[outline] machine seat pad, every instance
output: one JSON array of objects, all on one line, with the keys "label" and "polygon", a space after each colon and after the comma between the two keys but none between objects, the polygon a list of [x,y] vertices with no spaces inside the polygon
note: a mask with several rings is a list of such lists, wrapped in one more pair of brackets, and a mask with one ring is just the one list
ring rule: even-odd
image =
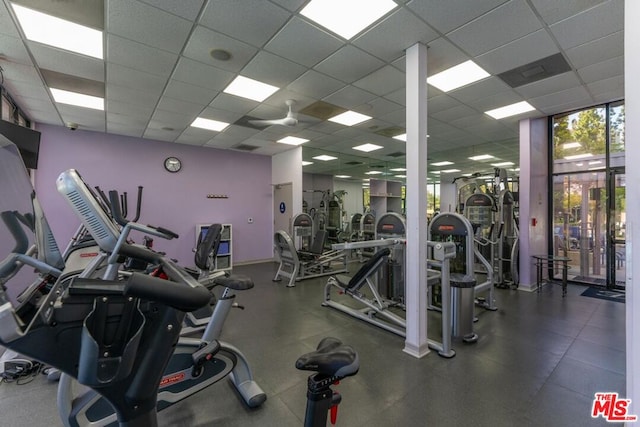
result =
[{"label": "machine seat pad", "polygon": [[247,290],[253,288],[254,284],[252,279],[250,277],[242,275],[232,275],[228,276],[224,276],[220,277],[214,279],[215,284],[222,286],[227,287],[234,290]]},{"label": "machine seat pad", "polygon": [[365,279],[375,272],[382,264],[382,258],[388,256],[391,252],[389,248],[384,248],[375,253],[356,273],[351,279],[348,284],[347,289],[352,291],[358,289],[363,284]]},{"label": "machine seat pad", "polygon": [[342,378],[354,375],[359,371],[359,358],[357,353],[350,345],[343,345],[339,339],[331,337],[326,337],[321,340],[315,351],[302,355],[296,362],[296,368],[302,370],[313,371],[331,377],[337,377]]},{"label": "machine seat pad", "polygon": [[335,276],[334,276],[339,286],[345,289],[348,287],[348,284],[351,279],[351,277],[346,275],[337,275]]}]

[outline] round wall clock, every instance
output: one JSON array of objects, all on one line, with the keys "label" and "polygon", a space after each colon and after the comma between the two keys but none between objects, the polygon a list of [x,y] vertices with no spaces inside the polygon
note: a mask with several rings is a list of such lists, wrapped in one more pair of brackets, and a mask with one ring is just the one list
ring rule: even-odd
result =
[{"label": "round wall clock", "polygon": [[173,173],[178,172],[181,168],[182,166],[181,162],[178,158],[174,157],[167,157],[164,162],[164,166],[166,170]]}]

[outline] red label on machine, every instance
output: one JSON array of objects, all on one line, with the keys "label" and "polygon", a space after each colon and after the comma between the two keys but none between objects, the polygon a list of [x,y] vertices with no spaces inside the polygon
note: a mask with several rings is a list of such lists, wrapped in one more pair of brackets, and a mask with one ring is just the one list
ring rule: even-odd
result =
[{"label": "red label on machine", "polygon": [[177,374],[172,375],[162,378],[162,379],[159,385],[159,387],[164,387],[182,380],[186,377],[184,373],[179,373]]},{"label": "red label on machine", "polygon": [[438,225],[438,230],[441,231],[452,231],[456,228],[452,225],[440,225],[439,227]]},{"label": "red label on machine", "polygon": [[83,258],[90,257],[94,257],[98,256],[98,253],[96,252],[90,252],[88,253],[84,253],[80,254],[80,257]]}]

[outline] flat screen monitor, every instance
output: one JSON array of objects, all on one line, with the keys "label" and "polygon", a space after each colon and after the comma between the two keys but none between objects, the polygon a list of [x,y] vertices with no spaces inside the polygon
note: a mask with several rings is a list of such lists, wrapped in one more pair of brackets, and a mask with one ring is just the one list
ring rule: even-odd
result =
[{"label": "flat screen monitor", "polygon": [[26,167],[30,169],[37,169],[38,157],[41,133],[26,127],[20,126],[4,120],[0,120],[0,134],[3,135],[17,146]]}]

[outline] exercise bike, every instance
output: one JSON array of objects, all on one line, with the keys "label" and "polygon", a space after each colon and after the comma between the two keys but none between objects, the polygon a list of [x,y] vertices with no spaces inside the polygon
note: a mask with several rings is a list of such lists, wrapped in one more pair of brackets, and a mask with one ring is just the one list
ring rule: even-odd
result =
[{"label": "exercise bike", "polygon": [[326,427],[329,412],[331,417],[331,424],[335,425],[337,421],[338,406],[342,399],[339,393],[331,389],[332,385],[338,384],[341,379],[357,374],[359,367],[359,358],[357,353],[351,346],[343,345],[341,341],[332,337],[326,337],[320,341],[315,351],[303,355],[297,360],[295,365],[297,369],[316,372],[308,377],[307,388],[307,402],[305,416],[304,427]]},{"label": "exercise bike", "polygon": [[[223,325],[230,310],[234,305],[234,291],[250,289],[253,285],[252,279],[244,276],[224,276],[211,279],[201,278],[209,290],[216,285],[225,288],[217,302],[201,336],[197,338],[180,336],[172,356],[159,383],[157,409],[161,410],[191,395],[228,376],[247,405],[252,408],[260,406],[266,399],[266,395],[253,379],[247,359],[240,350],[228,343],[219,340]],[[118,202],[112,199],[111,208],[113,220],[100,208],[95,196],[76,171],[70,170],[60,175],[57,182],[59,192],[68,199],[77,214],[102,251],[108,255],[107,279],[112,280],[127,273],[117,269],[117,265],[122,259],[121,255],[137,257],[151,263],[156,260],[143,255],[148,254],[148,249],[125,243],[131,230],[135,230],[164,238],[177,236],[169,230],[147,226],[127,221],[121,216]],[[77,394],[73,392],[73,379],[67,375],[62,375],[58,389],[58,407],[64,426],[90,425],[95,426],[115,425],[117,417],[110,405],[94,389],[86,389]],[[219,244],[221,226],[217,233],[210,229],[210,238],[206,238],[200,243],[209,247],[198,248],[197,254],[209,254]],[[112,220],[124,225],[121,230]]]}]

